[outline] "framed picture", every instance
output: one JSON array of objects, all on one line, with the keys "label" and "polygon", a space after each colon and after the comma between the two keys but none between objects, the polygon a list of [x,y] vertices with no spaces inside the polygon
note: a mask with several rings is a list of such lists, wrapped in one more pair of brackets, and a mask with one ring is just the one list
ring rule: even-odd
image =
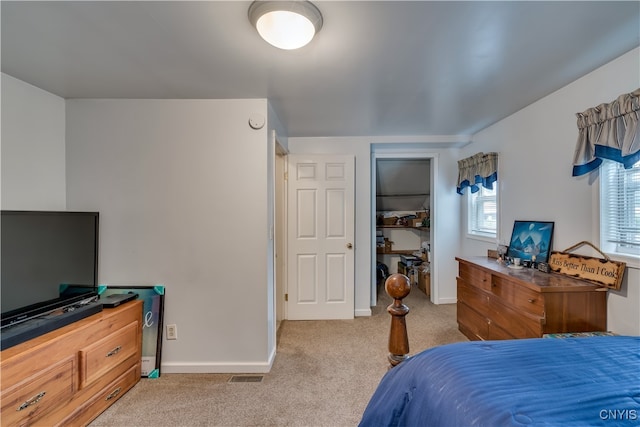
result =
[{"label": "framed picture", "polygon": [[547,262],[551,251],[554,225],[554,222],[544,221],[525,221],[515,220],[513,230],[507,253],[507,256],[513,258],[519,258],[524,261],[531,261],[534,255],[536,262]]},{"label": "framed picture", "polygon": [[101,299],[111,294],[128,293],[138,293],[138,299],[143,300],[142,337],[142,377],[153,378],[160,377],[163,322],[164,301],[165,289],[163,285],[146,286],[130,285],[121,285],[117,286],[107,285],[100,285],[98,291]]},{"label": "framed picture", "polygon": [[[112,294],[131,293],[139,294],[137,298],[143,301],[142,334],[142,377],[152,378],[156,378],[160,376],[163,321],[164,301],[165,289],[163,285],[146,286],[130,285],[113,286],[104,284],[97,287],[97,292],[100,299]],[[72,295],[86,292],[88,287],[83,285],[60,285],[60,295]]]}]

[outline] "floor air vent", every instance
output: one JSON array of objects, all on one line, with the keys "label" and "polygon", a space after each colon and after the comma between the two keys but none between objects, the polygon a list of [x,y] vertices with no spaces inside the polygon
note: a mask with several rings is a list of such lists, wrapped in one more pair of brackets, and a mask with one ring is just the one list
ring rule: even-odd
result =
[{"label": "floor air vent", "polygon": [[230,378],[229,382],[234,383],[257,383],[262,382],[264,376],[260,375],[235,375]]}]

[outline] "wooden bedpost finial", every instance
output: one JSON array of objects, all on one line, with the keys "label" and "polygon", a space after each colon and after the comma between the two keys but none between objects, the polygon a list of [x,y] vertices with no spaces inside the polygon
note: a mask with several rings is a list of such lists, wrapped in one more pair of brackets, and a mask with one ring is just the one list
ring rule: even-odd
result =
[{"label": "wooden bedpost finial", "polygon": [[408,334],[407,333],[405,317],[409,313],[409,308],[403,303],[402,299],[409,295],[411,288],[409,277],[398,273],[390,275],[385,282],[385,289],[388,295],[394,299],[394,302],[388,306],[387,311],[392,315],[388,347],[390,352],[388,358],[392,368],[406,359],[409,352]]}]

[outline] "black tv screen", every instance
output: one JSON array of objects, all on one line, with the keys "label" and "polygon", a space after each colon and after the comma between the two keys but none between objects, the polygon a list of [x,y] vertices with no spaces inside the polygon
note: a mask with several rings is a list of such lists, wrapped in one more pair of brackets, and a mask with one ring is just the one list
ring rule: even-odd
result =
[{"label": "black tv screen", "polygon": [[[9,325],[81,300],[97,290],[98,270],[98,246],[99,214],[95,212],[10,211],[2,211],[0,223],[1,249],[1,273],[0,292],[2,326]],[[71,285],[84,291],[65,294],[64,288]]]}]

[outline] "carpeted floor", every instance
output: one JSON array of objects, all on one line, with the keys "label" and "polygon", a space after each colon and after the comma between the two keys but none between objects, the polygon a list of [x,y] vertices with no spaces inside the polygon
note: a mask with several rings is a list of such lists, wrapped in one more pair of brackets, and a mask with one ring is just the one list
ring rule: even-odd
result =
[{"label": "carpeted floor", "polygon": [[[388,366],[386,358],[390,316],[385,310],[392,300],[384,293],[379,299],[372,316],[346,320],[322,321],[286,321],[281,325],[275,362],[271,371],[259,382],[230,383],[231,374],[162,374],[158,379],[144,379],[92,423],[90,427],[195,426],[356,426],[369,399]],[[456,305],[432,305],[424,294],[415,287],[405,301],[411,310],[406,318],[411,355],[432,346],[468,340],[457,330],[455,316]]]}]

